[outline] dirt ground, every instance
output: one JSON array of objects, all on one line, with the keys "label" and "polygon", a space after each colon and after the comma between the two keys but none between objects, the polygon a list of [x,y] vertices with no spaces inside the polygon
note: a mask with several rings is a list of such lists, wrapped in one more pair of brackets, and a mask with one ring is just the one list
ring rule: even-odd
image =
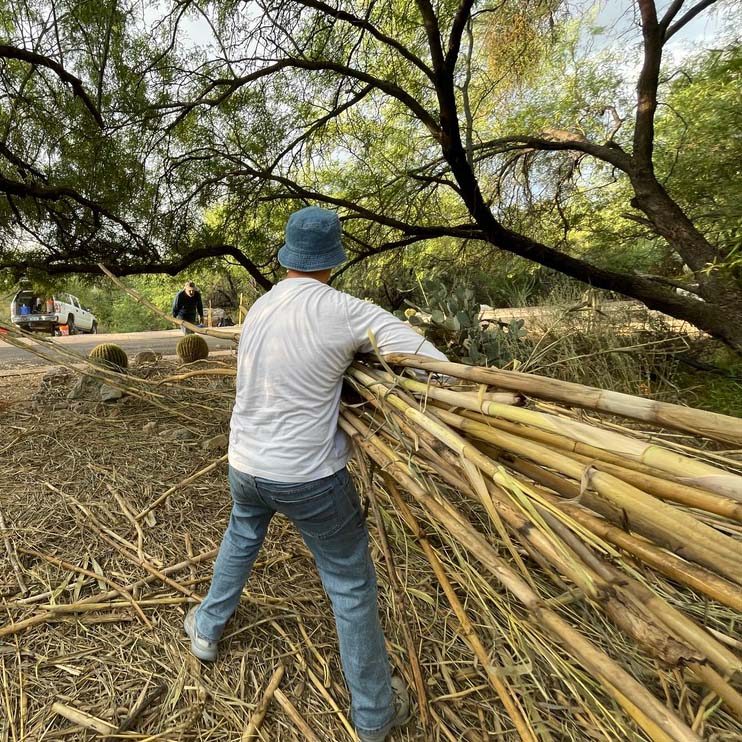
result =
[{"label": "dirt ground", "polygon": [[[0,561],[0,661],[1,693],[0,740],[80,739],[97,736],[63,715],[64,708],[82,711],[117,728],[144,702],[137,718],[127,723],[135,738],[238,740],[267,682],[280,663],[288,667],[282,685],[311,728],[328,730],[331,738],[349,737],[343,726],[349,704],[338,663],[330,611],[304,544],[276,517],[240,608],[225,637],[220,662],[209,668],[192,659],[181,627],[187,607],[207,590],[212,563],[230,508],[224,462],[189,485],[177,484],[223,456],[233,379],[223,377],[182,387],[177,397],[185,416],[177,417],[171,397],[160,408],[128,396],[114,404],[66,399],[75,374],[64,369],[32,369],[19,374],[3,368],[0,372],[0,417],[4,434],[0,449],[0,511],[4,518],[6,543]],[[263,725],[263,739],[296,739],[295,725],[285,711],[273,709]],[[134,589],[137,607],[121,597],[95,597],[148,578],[149,582]],[[172,487],[172,496],[140,522],[134,516]],[[170,573],[167,568],[204,553],[207,557]],[[75,613],[59,606],[87,600]],[[177,370],[160,363],[159,374]],[[147,376],[146,367],[133,373]]]},{"label": "dirt ground", "polygon": [[[65,368],[0,369],[0,420],[4,434],[0,446],[0,512],[5,520],[0,547],[0,739],[34,742],[54,739],[81,740],[117,731],[127,739],[239,740],[276,668],[286,667],[281,686],[292,706],[271,703],[257,739],[294,740],[306,737],[298,730],[302,720],[323,740],[354,739],[349,719],[349,701],[339,662],[331,611],[307,548],[281,516],[275,517],[241,604],[222,641],[219,662],[209,667],[192,658],[182,628],[185,611],[208,590],[212,564],[231,507],[223,458],[233,393],[233,377],[192,378],[164,393],[154,380],[179,371],[175,364],[166,360],[130,370],[130,376],[151,381],[149,402],[130,395],[112,404],[66,398],[78,374]],[[420,616],[429,615],[422,629],[448,648],[452,670],[436,671],[437,657],[430,657],[431,692],[445,697],[459,651],[466,657],[466,648],[448,626],[433,630],[436,597],[420,584]],[[401,627],[387,615],[387,634],[392,658],[403,670]],[[477,693],[458,707],[451,728],[470,726],[461,715],[477,718]],[[385,612],[389,610],[384,566],[373,537]],[[413,722],[394,739],[426,739]],[[135,517],[169,490],[172,494],[143,519]],[[186,485],[182,482],[212,464],[214,468]],[[419,568],[411,558],[401,575]],[[208,367],[227,368],[232,361],[216,361]],[[441,739],[461,738],[462,731],[452,731]]]}]

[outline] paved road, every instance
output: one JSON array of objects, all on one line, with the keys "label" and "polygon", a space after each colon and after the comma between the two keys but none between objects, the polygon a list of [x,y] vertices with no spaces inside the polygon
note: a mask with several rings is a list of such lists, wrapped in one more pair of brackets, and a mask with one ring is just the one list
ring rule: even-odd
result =
[{"label": "paved road", "polygon": [[[182,336],[179,329],[132,333],[119,333],[88,335],[79,335],[53,338],[53,342],[82,355],[87,355],[93,347],[101,343],[115,343],[124,349],[130,357],[143,350],[149,350],[166,355],[174,355],[177,343]],[[5,343],[0,338],[0,369],[22,368],[35,365],[45,365],[50,363],[30,353]],[[227,350],[235,346],[230,340],[208,336],[204,336],[211,350]],[[48,346],[44,345],[43,350],[48,351]]]}]

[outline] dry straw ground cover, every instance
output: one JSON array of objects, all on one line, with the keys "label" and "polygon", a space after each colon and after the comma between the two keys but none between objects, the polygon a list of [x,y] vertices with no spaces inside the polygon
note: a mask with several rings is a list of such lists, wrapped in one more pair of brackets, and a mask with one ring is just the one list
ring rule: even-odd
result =
[{"label": "dry straw ground cover", "polygon": [[[469,377],[446,396],[425,378],[422,383],[367,365],[350,370],[341,425],[354,439],[359,453],[353,466],[358,487],[366,498],[385,629],[394,666],[407,679],[415,700],[414,719],[396,740],[742,740],[742,548],[742,462],[738,423],[535,381],[450,367],[429,369]],[[0,378],[4,437],[0,445],[0,584],[0,738],[5,739],[243,740],[353,739],[330,610],[308,552],[285,519],[276,517],[215,666],[202,665],[191,658],[181,627],[186,608],[206,591],[215,552],[229,512],[223,445],[234,391],[231,361],[205,362],[187,370],[163,360],[133,367],[120,383],[128,394],[115,404],[66,400],[79,369]],[[506,404],[529,383],[525,407]]]}]

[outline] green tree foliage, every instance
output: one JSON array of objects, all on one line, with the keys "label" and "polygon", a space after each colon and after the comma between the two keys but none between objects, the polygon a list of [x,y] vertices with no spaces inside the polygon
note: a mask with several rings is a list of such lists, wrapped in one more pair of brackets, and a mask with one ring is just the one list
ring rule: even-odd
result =
[{"label": "green tree foliage", "polygon": [[732,261],[740,255],[740,218],[742,214],[742,189],[739,178],[740,148],[739,133],[742,129],[742,108],[740,104],[740,81],[742,77],[742,46],[735,44],[728,48],[712,51],[692,58],[684,73],[671,82],[666,105],[660,113],[657,123],[657,167],[670,192],[714,243],[719,246],[722,260],[726,257]]}]

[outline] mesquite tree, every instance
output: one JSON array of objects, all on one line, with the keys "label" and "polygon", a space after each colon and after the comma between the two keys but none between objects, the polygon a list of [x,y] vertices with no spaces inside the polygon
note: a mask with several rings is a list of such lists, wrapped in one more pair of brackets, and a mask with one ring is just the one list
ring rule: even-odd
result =
[{"label": "mesquite tree", "polygon": [[[742,277],[731,242],[711,239],[668,190],[657,167],[655,132],[665,48],[684,26],[714,2],[674,0],[660,11],[653,0],[636,0],[642,40],[633,106],[605,105],[589,126],[554,121],[537,129],[508,117],[498,93],[538,39],[538,35],[512,34],[509,54],[492,29],[522,18],[558,23],[559,3],[545,0],[384,3],[294,0],[176,5],[154,25],[123,0],[23,8],[0,55],[7,63],[0,77],[4,89],[0,173],[6,246],[0,249],[0,267],[42,266],[50,272],[93,271],[101,260],[120,273],[176,271],[201,258],[228,255],[246,268],[260,286],[269,287],[275,277],[275,252],[287,212],[303,202],[325,204],[340,211],[353,262],[440,236],[511,253],[591,285],[623,294],[693,324],[742,351]],[[624,217],[664,241],[672,257],[692,275],[689,280],[610,268],[543,234],[512,214],[527,211],[528,202],[507,184],[527,172],[531,182],[562,181],[578,167],[606,172],[626,186]],[[187,17],[201,17],[211,43],[202,46],[184,43],[183,25]]]}]

